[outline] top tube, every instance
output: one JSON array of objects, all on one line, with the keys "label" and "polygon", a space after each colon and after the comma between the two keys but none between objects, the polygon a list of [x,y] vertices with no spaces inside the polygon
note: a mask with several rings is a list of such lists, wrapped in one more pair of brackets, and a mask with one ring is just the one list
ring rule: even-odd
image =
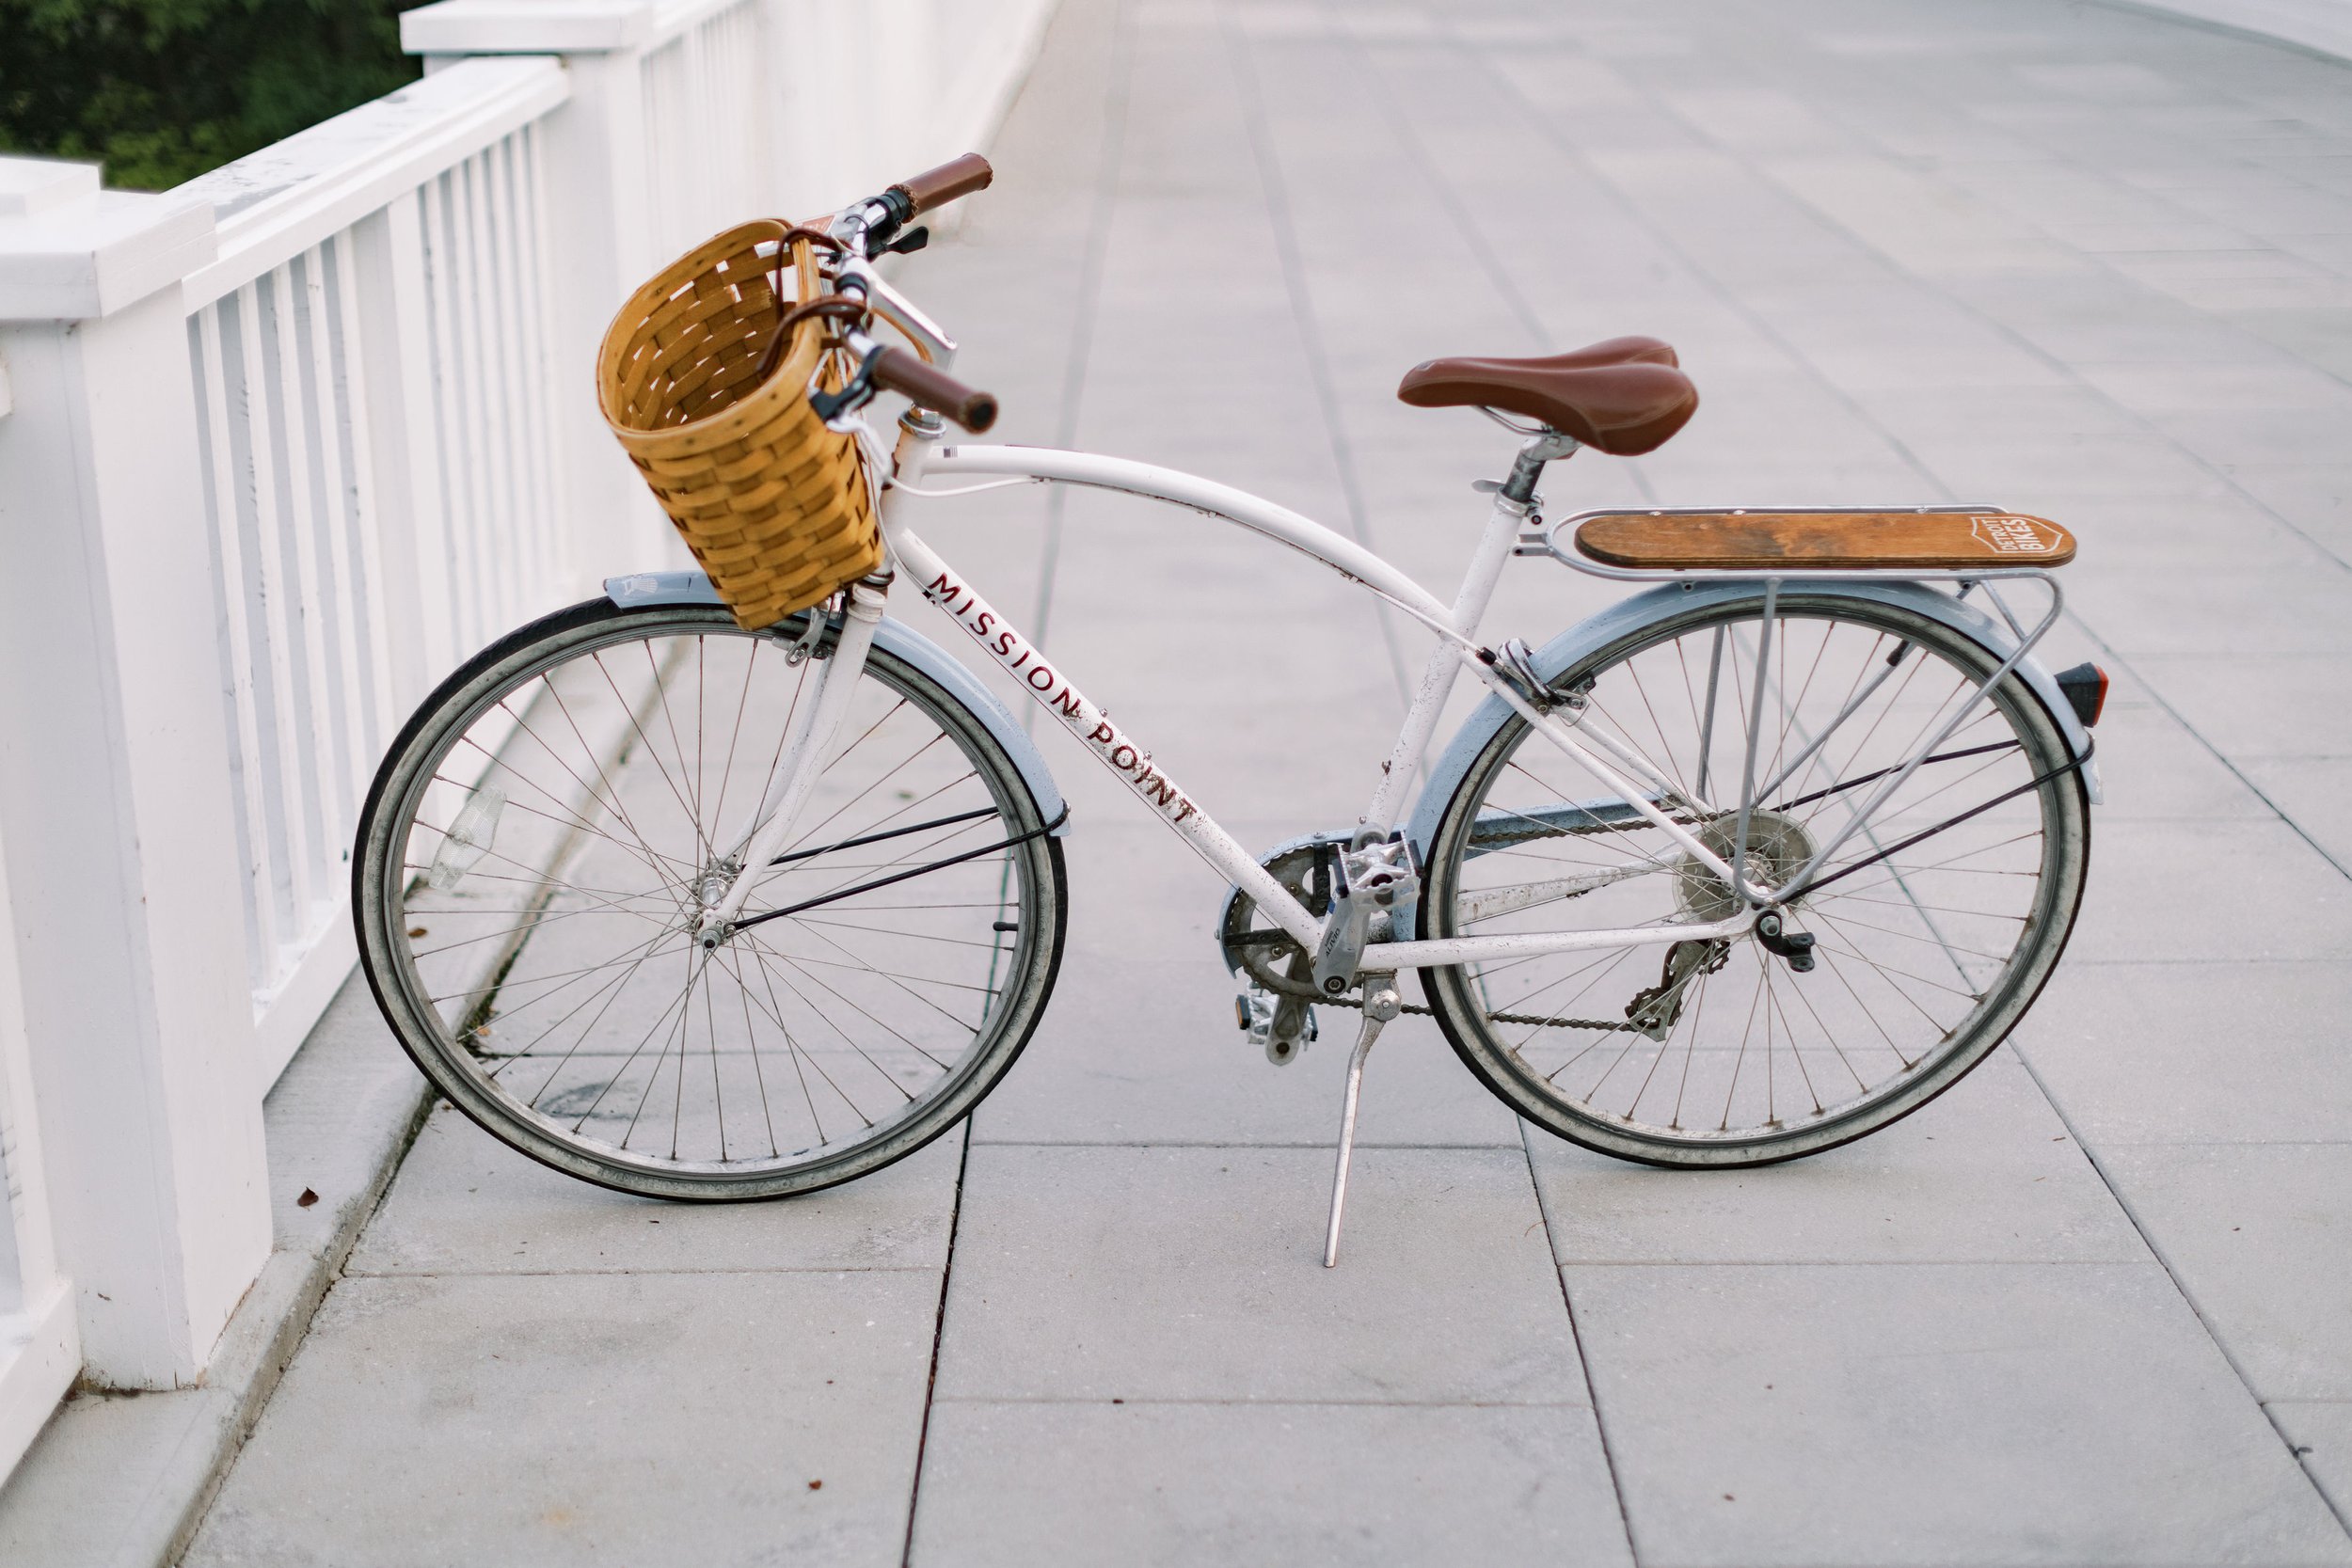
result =
[{"label": "top tube", "polygon": [[1304,515],[1234,487],[1179,471],[1132,460],[1045,448],[985,445],[942,445],[930,451],[923,465],[924,475],[1003,475],[1113,490],[1174,504],[1248,528],[1308,555],[1368,588],[1442,637],[1459,643],[1467,640],[1449,610],[1413,579],[1381,557]]}]

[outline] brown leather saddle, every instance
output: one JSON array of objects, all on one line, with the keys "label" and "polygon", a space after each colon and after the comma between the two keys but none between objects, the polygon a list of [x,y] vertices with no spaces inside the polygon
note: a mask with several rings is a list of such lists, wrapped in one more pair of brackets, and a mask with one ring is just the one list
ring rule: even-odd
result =
[{"label": "brown leather saddle", "polygon": [[1587,446],[1615,455],[1638,455],[1657,449],[1686,423],[1699,404],[1697,393],[1670,344],[1647,336],[1615,338],[1565,354],[1533,358],[1452,357],[1425,361],[1406,373],[1397,392],[1402,402],[1422,407],[1480,406],[1532,419]]}]

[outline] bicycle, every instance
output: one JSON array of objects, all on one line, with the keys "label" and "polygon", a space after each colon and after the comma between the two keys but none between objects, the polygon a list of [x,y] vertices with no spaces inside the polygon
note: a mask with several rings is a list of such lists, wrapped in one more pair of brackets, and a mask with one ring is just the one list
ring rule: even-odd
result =
[{"label": "bicycle", "polygon": [[[883,612],[895,580],[910,581],[1231,884],[1216,931],[1246,1036],[1283,1064],[1317,1034],[1317,1009],[1356,1011],[1324,1259],[1335,1262],[1363,1068],[1388,1021],[1425,1010],[1476,1077],[1518,1115],[1587,1148],[1660,1165],[1740,1167],[1811,1154],[1883,1128],[1934,1098],[1985,1057],[2030,1006],[2062,952],[2081,898],[2097,784],[2090,739],[2106,678],[2090,664],[2053,676],[2030,654],[2058,618],[2072,538],[2052,522],[1992,509],[1590,513],[1546,522],[1537,480],[1580,448],[1635,456],[1673,436],[1697,404],[1672,348],[1635,338],[1547,358],[1433,360],[1404,378],[1408,404],[1482,409],[1518,441],[1451,606],[1368,550],[1292,511],[1211,481],[1107,455],[948,441],[942,415],[977,435],[995,405],[946,373],[955,343],[871,264],[882,251],[919,248],[914,217],[990,182],[975,155],[834,214],[823,280],[849,377],[819,409],[882,464],[883,570],[771,626],[743,631],[700,572],[637,573],[484,649],[433,692],[392,744],[364,807],[353,895],[365,974],[402,1043],[448,1100],[524,1155],[606,1187],[676,1199],[755,1199],[821,1189],[904,1157],[966,1116],[1020,1055],[1053,991],[1068,920],[1062,796],[1022,726],[962,663]],[[1359,821],[1251,855],[911,524],[919,503],[1032,482],[1117,489],[1232,522],[1341,572],[1435,640],[1401,730]],[[1539,558],[1644,590],[1538,647],[1478,636],[1496,581],[1513,557]],[[1449,746],[1432,754],[1439,708],[1465,674],[1488,693]],[[859,409],[880,390],[910,398],[887,455]],[[2025,588],[2044,607],[2024,621],[2010,602]]]}]

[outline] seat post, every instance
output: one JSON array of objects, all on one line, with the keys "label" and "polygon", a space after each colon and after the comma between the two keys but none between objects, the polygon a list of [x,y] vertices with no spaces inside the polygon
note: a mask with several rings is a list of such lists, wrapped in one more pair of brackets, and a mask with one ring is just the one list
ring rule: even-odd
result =
[{"label": "seat post", "polygon": [[1518,453],[1510,475],[1501,487],[1501,496],[1522,506],[1532,504],[1541,473],[1549,462],[1568,457],[1579,449],[1576,439],[1546,427],[1523,442]]}]

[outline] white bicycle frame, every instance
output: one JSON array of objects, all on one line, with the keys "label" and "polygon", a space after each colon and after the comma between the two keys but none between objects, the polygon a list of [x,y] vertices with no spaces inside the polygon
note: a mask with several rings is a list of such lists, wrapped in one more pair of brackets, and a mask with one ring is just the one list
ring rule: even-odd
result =
[{"label": "white bicycle frame", "polygon": [[[1302,515],[1236,488],[1141,462],[1053,449],[941,443],[938,426],[902,420],[892,485],[882,495],[882,527],[896,567],[1226,879],[1247,892],[1263,915],[1310,953],[1322,942],[1322,923],[1154,761],[1150,750],[1108,718],[1051,658],[913,529],[907,515],[912,499],[1022,483],[1057,483],[1111,490],[1173,504],[1254,531],[1322,562],[1418,622],[1438,638],[1375,793],[1359,822],[1359,837],[1386,838],[1398,822],[1453,685],[1465,670],[1681,850],[1752,902],[1749,910],[1723,921],[1378,942],[1364,947],[1358,969],[1368,974],[1554,953],[1735,937],[1746,932],[1778,890],[1749,888],[1742,875],[1747,819],[1758,791],[1753,732],[1742,773],[1736,853],[1727,860],[1658,803],[1671,787],[1644,758],[1599,731],[1534,705],[1475,639],[1504,565],[1515,553],[1548,553],[1596,575],[1637,580],[1737,578],[1764,585],[1763,638],[1770,643],[1772,604],[1784,583],[2037,578],[2049,586],[2051,607],[2036,626],[2018,630],[2017,650],[1828,837],[1789,885],[1812,875],[1966,718],[2055,622],[2061,604],[2056,581],[2036,568],[1968,572],[1627,572],[1571,558],[1545,532],[1521,538],[1531,509],[1497,494],[1454,603],[1447,608],[1384,559]],[[863,584],[850,596],[842,636],[802,733],[787,738],[790,760],[771,790],[734,889],[709,918],[717,929],[739,915],[755,876],[779,847],[824,755],[881,613],[883,594]],[[940,491],[926,486],[941,480],[982,482]],[[1764,698],[1761,655],[1756,704]]]}]

